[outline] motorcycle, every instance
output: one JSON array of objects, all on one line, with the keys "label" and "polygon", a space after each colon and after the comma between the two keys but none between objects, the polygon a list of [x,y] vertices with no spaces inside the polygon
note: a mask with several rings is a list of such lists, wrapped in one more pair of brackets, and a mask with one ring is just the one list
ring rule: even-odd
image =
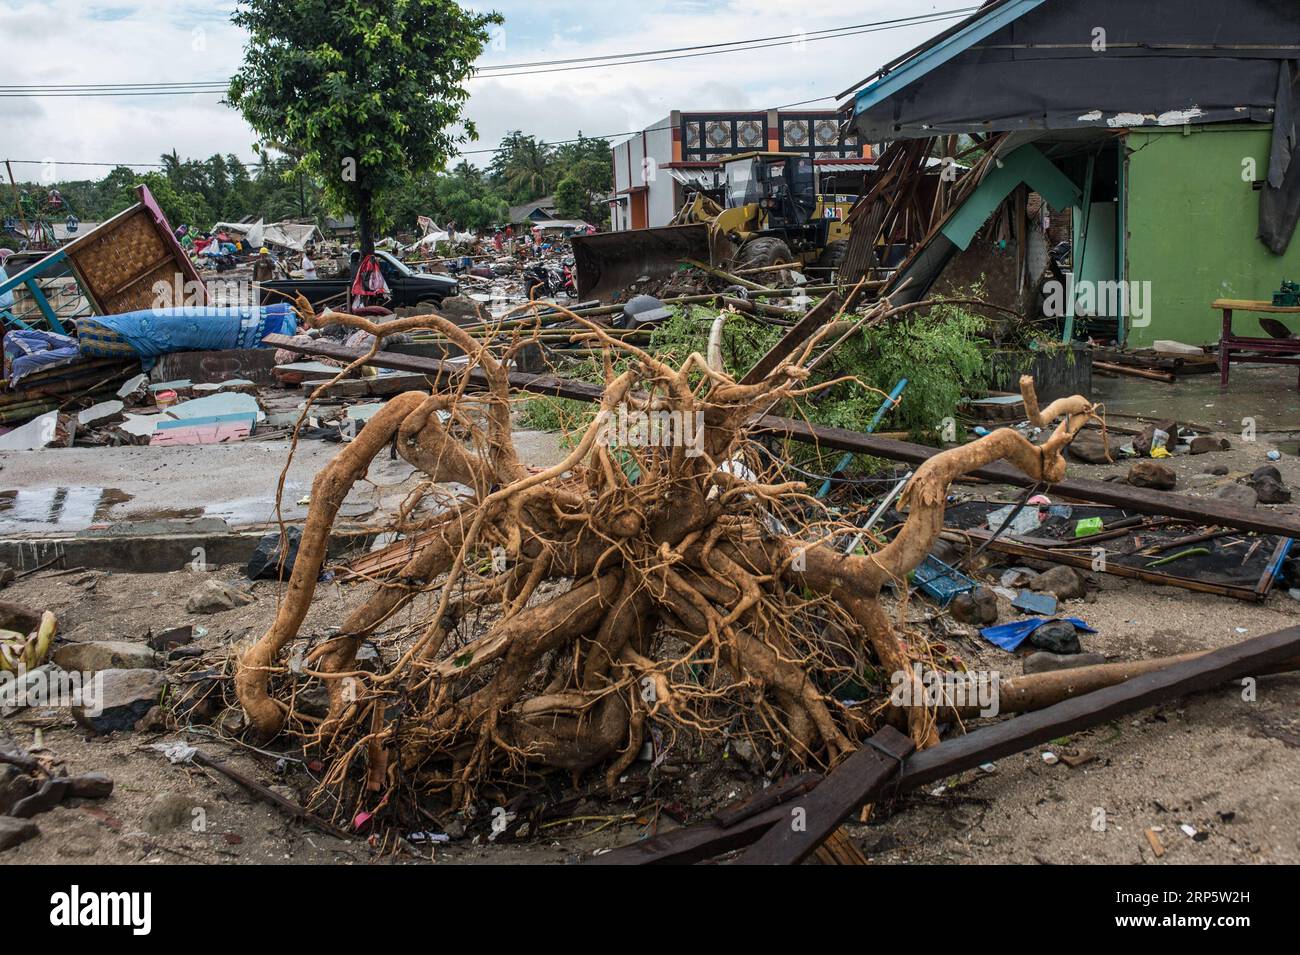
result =
[{"label": "motorcycle", "polygon": [[576,275],[572,258],[565,258],[563,266],[558,266],[539,263],[528,266],[523,270],[524,280],[524,292],[531,299],[547,297],[554,298],[562,294],[571,299],[577,298]]}]

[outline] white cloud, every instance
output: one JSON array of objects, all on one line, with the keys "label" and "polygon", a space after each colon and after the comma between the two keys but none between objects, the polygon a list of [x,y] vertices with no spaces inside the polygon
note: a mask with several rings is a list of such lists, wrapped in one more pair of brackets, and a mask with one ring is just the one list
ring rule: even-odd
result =
[{"label": "white cloud", "polygon": [[[934,24],[805,44],[800,50],[788,43],[754,51],[599,69],[473,80],[467,110],[482,138],[466,149],[487,149],[516,127],[552,140],[637,130],[663,119],[672,109],[768,108],[837,92],[946,25]],[[113,83],[212,80],[227,77],[241,62],[244,36],[228,22],[231,7],[188,0],[107,0],[89,5],[71,0],[10,0],[0,12],[0,59],[11,65],[10,84]],[[473,6],[500,9],[506,16],[504,49],[489,49],[483,63],[510,63],[676,47],[799,32],[952,9],[962,0],[903,4],[902,0],[824,0],[807,13],[787,0],[677,0],[658,4],[549,0],[543,4],[508,0]],[[204,157],[220,151],[252,160],[254,137],[240,116],[212,95],[137,97],[0,98],[0,129],[5,130],[3,152],[16,159],[145,163],[174,148],[183,156]]]}]

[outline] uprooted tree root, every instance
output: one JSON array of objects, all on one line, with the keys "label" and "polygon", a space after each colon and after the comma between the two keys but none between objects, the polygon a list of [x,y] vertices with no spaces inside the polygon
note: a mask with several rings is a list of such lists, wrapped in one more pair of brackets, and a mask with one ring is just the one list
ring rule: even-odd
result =
[{"label": "uprooted tree root", "polygon": [[[936,455],[918,468],[899,504],[908,517],[892,540],[865,556],[841,554],[830,542],[854,528],[829,520],[809,525],[799,517],[817,507],[801,485],[756,477],[747,424],[760,411],[808,392],[805,364],[816,337],[760,384],[741,385],[698,354],[675,369],[589,325],[589,335],[630,362],[617,376],[610,361],[600,414],[560,464],[536,472],[521,465],[512,440],[509,390],[503,365],[456,325],[427,315],[418,319],[459,346],[487,377],[486,393],[405,393],[391,400],[316,478],[298,554],[273,625],[238,660],[235,691],[257,734],[295,733],[329,759],[325,787],[350,788],[355,807],[336,801],[337,810],[377,809],[406,794],[442,792],[456,805],[467,804],[485,781],[531,769],[604,770],[608,785],[635,760],[652,733],[661,743],[685,734],[748,734],[791,765],[833,765],[884,721],[899,724],[922,747],[937,743],[936,715],[918,686],[914,706],[895,706],[884,692],[855,706],[839,702],[845,685],[880,684],[880,673],[914,681],[912,663],[932,664],[926,644],[896,631],[878,596],[886,582],[904,583],[942,530],[945,495],[953,479],[1002,458],[1037,480],[1054,483],[1064,477],[1062,450],[1094,412],[1083,397],[1059,400],[1040,412],[1028,377],[1021,382],[1032,421],[1043,426],[1065,417],[1048,440],[1037,447],[1010,428]],[[308,612],[339,506],[377,454],[391,447],[425,477],[391,527],[412,543],[404,568],[381,582],[328,636],[281,662]],[[611,443],[619,412],[674,426],[692,441]],[[358,648],[379,629],[403,629],[386,665],[357,662]],[[313,719],[296,705],[304,680],[320,680],[328,690],[328,710]],[[352,316],[329,316],[380,336],[409,327],[415,318],[378,326]],[[446,497],[448,481],[470,490]],[[418,597],[431,609],[413,613]]]}]

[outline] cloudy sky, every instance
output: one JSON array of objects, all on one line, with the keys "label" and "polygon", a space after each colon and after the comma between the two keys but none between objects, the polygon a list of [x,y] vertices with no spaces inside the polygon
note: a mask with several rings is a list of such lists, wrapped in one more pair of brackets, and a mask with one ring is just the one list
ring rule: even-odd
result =
[{"label": "cloudy sky", "polygon": [[[467,114],[478,126],[481,140],[466,150],[488,150],[511,128],[537,134],[550,141],[639,130],[662,119],[673,109],[769,108],[837,93],[953,21],[946,21],[824,40],[782,42],[762,50],[546,74],[471,80]],[[7,65],[5,84],[145,83],[225,80],[240,66],[245,36],[228,22],[235,3],[222,0],[6,0],[0,8],[0,61]],[[506,23],[480,61],[481,66],[651,50],[815,31],[973,6],[972,0],[821,0],[815,5],[786,0],[530,0],[465,3],[504,14]],[[236,111],[222,104],[218,94],[115,97],[0,97],[0,159],[56,161],[58,178],[98,178],[105,170],[72,167],[73,162],[154,164],[161,153],[176,149],[184,157],[206,157],[218,151],[252,159],[255,138]],[[40,166],[18,166],[19,177],[35,179]],[[475,152],[467,157],[481,163],[490,157]]]}]

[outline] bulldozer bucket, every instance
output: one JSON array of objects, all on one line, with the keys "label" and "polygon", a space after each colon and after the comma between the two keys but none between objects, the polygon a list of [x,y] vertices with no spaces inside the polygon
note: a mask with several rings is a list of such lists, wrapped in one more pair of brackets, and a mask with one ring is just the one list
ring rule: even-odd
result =
[{"label": "bulldozer bucket", "polygon": [[686,258],[713,263],[715,256],[711,254],[709,226],[703,224],[685,225],[604,233],[572,238],[572,243],[579,299],[585,300],[595,298],[605,301],[643,277],[655,278],[666,277]]}]

